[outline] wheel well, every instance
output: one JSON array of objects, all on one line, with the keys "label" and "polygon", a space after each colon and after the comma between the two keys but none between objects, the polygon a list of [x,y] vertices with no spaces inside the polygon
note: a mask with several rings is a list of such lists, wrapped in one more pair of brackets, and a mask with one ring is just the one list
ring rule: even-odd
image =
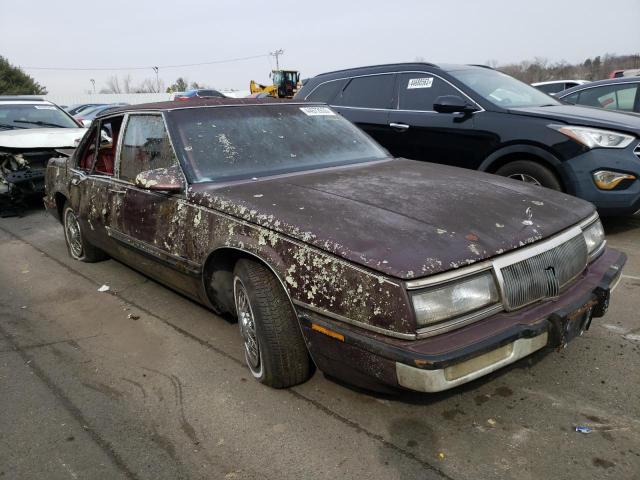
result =
[{"label": "wheel well", "polygon": [[273,272],[273,269],[262,259],[252,254],[245,251],[233,248],[221,248],[211,253],[207,259],[203,271],[203,277],[204,287],[210,302],[213,306],[215,310],[221,313],[227,312],[235,314],[235,304],[233,294],[233,271],[236,264],[240,259],[247,259],[260,263]]},{"label": "wheel well", "polygon": [[58,217],[61,223],[63,223],[63,209],[67,199],[62,193],[58,192],[56,192],[54,197],[55,199],[56,207],[58,215]]},{"label": "wheel well", "polygon": [[557,168],[551,163],[544,159],[534,154],[528,153],[522,153],[516,152],[507,154],[495,160],[486,171],[489,173],[495,173],[503,166],[513,161],[520,160],[528,160],[539,164],[549,169],[554,173],[561,185],[564,192],[566,189],[561,175]]}]

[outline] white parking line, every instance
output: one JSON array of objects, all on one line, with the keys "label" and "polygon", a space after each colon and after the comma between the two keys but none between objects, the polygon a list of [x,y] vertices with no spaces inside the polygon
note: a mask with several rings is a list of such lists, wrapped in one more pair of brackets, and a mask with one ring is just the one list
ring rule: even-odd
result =
[{"label": "white parking line", "polygon": [[625,275],[624,274],[620,276],[623,278],[636,280],[640,280],[640,278],[639,276]]}]

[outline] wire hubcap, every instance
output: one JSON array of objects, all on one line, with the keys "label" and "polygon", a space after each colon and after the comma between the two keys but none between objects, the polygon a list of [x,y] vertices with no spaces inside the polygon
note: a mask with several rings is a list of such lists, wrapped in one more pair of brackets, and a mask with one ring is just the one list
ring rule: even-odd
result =
[{"label": "wire hubcap", "polygon": [[77,258],[81,257],[83,252],[82,245],[80,227],[75,213],[70,209],[66,211],[65,220],[66,229],[65,230],[69,247],[73,256]]},{"label": "wire hubcap", "polygon": [[236,277],[234,288],[236,308],[238,319],[239,328],[244,341],[245,355],[247,362],[251,369],[255,372],[260,369],[260,351],[257,337],[255,319],[251,307],[247,293],[241,281]]}]

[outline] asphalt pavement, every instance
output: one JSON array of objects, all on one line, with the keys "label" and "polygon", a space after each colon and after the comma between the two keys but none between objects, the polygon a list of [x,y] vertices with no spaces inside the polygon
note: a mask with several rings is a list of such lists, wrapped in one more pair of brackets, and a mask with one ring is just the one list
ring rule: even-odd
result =
[{"label": "asphalt pavement", "polygon": [[[377,395],[334,382],[318,371],[309,382],[288,390],[274,390],[256,383],[244,365],[238,326],[114,260],[93,264],[75,262],[67,255],[61,224],[38,209],[21,218],[0,218],[0,479],[435,479],[640,479],[640,218],[605,221],[609,244],[626,252],[629,258],[621,283],[613,295],[609,313],[563,351],[542,351],[509,367],[463,387],[437,395],[404,394],[396,396]],[[591,433],[577,433],[576,426],[589,427]],[[110,286],[107,292],[97,291],[103,285]]]}]

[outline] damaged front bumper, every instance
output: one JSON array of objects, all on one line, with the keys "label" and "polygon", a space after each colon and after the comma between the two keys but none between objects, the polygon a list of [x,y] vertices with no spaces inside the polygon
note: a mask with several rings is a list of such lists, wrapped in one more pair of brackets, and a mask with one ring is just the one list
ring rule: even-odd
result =
[{"label": "damaged front bumper", "polygon": [[[559,298],[538,303],[514,312],[502,312],[461,328],[429,338],[408,341],[370,333],[305,310],[298,310],[303,332],[312,356],[319,368],[329,375],[369,389],[387,391],[399,388],[423,392],[437,392],[452,388],[488,374],[546,347],[561,348],[588,329],[593,318],[602,317],[608,309],[610,293],[619,282],[626,255],[613,249],[606,249]],[[327,335],[324,329],[338,335]]]}]

